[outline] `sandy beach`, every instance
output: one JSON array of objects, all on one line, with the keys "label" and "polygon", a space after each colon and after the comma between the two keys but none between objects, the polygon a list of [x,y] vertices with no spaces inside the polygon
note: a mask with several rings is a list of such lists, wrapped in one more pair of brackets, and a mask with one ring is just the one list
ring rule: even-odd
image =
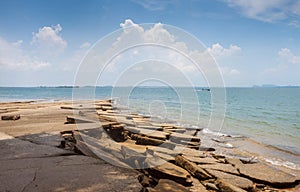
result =
[{"label": "sandy beach", "polygon": [[[42,102],[16,102],[0,103],[0,117],[16,117],[20,114],[20,119],[11,120],[1,119],[0,124],[0,145],[1,155],[0,176],[1,182],[0,191],[153,191],[299,191],[300,171],[270,164],[249,158],[235,158],[220,154],[219,149],[207,148],[204,142],[195,136],[200,130],[183,127],[171,123],[167,124],[155,121],[151,118],[137,114],[126,114],[112,105],[109,100],[96,101],[94,109],[87,104],[73,105],[71,101]],[[238,149],[242,155],[244,150]]]}]

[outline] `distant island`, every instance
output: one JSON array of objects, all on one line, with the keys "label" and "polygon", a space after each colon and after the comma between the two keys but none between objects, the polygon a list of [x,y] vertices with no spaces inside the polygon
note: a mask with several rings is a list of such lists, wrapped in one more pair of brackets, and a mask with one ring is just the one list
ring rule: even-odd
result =
[{"label": "distant island", "polygon": [[253,85],[254,88],[300,88],[300,86],[289,85],[279,86],[281,85],[268,84],[264,84],[262,85]]}]

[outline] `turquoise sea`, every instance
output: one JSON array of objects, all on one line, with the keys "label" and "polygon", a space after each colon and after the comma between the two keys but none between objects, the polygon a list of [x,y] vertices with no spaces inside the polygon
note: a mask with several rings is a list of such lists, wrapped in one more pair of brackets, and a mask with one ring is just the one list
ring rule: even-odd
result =
[{"label": "turquoise sea", "polygon": [[[276,164],[283,164],[291,168],[300,169],[300,88],[277,87],[267,88],[226,88],[226,99],[224,100],[226,108],[223,125],[221,129],[207,128],[211,115],[213,105],[211,91],[200,88],[194,88],[193,91],[197,97],[197,102],[191,98],[189,102],[189,96],[185,94],[183,102],[181,95],[174,89],[166,87],[138,87],[130,90],[130,95],[122,95],[122,91],[127,88],[97,87],[94,91],[94,88],[88,87],[84,89],[90,90],[82,94],[80,99],[86,99],[85,94],[92,91],[95,95],[95,99],[102,99],[116,97],[118,104],[126,105],[130,107],[131,111],[141,113],[159,116],[163,119],[174,120],[192,126],[204,127],[203,133],[220,136],[219,143],[231,147],[239,142],[226,139],[227,138],[244,138],[244,143],[239,146],[252,152],[266,154],[268,160]],[[59,87],[60,88],[42,87],[29,88],[15,87],[0,87],[0,102],[14,101],[35,100],[44,101],[71,100],[73,96],[73,88]],[[179,88],[181,94],[188,93],[190,88]],[[229,136],[220,142],[224,135]],[[221,119],[223,114],[218,114]]]}]

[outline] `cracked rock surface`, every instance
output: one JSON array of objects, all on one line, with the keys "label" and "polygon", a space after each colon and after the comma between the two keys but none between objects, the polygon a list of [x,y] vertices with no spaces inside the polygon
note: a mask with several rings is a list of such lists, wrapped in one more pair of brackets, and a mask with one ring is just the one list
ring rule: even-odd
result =
[{"label": "cracked rock surface", "polygon": [[58,148],[61,140],[60,131],[75,128],[70,125],[63,124],[66,113],[58,110],[58,106],[46,104],[37,104],[27,107],[21,104],[13,105],[9,105],[5,106],[13,109],[17,107],[22,118],[17,121],[0,121],[0,191],[20,192],[45,191],[138,191],[142,188],[137,178],[138,174],[136,171],[118,168],[111,165],[99,159],[79,155],[70,151]]}]

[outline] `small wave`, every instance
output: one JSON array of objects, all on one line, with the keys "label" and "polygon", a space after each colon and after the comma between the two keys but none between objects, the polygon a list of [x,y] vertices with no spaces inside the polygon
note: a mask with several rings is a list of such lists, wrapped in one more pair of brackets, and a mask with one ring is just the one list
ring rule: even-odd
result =
[{"label": "small wave", "polygon": [[285,149],[282,147],[277,146],[273,145],[266,145],[267,147],[272,148],[279,151],[293,155],[298,156],[300,156],[300,154],[296,152],[286,149]]},{"label": "small wave", "polygon": [[267,162],[277,166],[282,166],[292,169],[296,170],[300,170],[300,165],[298,165],[294,163],[288,161],[284,161],[279,159],[269,159],[265,158],[264,160]]},{"label": "small wave", "polygon": [[223,137],[238,138],[247,138],[246,136],[240,135],[228,134],[220,132],[209,130],[211,129],[205,128],[204,128],[202,132],[205,134],[213,135],[219,137]]},{"label": "small wave", "polygon": [[229,137],[230,135],[223,133],[209,130],[208,128],[204,128],[203,131],[204,134],[208,134],[220,137],[223,136]]}]

